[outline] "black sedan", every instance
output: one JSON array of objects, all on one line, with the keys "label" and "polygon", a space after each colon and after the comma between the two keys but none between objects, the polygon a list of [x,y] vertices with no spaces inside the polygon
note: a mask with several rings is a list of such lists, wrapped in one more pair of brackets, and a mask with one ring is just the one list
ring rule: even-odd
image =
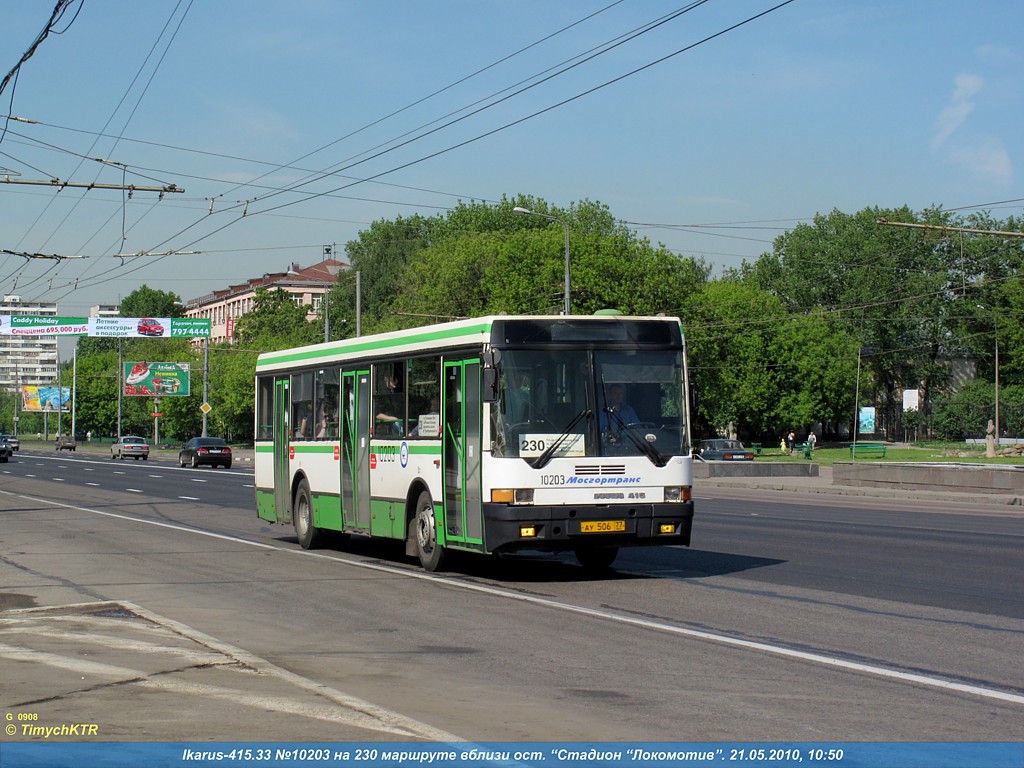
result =
[{"label": "black sedan", "polygon": [[227,442],[221,438],[213,437],[195,437],[186,442],[179,453],[179,463],[181,467],[190,466],[195,468],[201,465],[222,466],[230,469],[232,462],[232,452]]},{"label": "black sedan", "polygon": [[0,462],[7,463],[13,455],[13,449],[11,445],[1,433],[0,435]]},{"label": "black sedan", "polygon": [[697,455],[707,461],[753,461],[755,456],[753,451],[744,447],[740,441],[729,439],[712,439],[703,440],[698,444]]}]

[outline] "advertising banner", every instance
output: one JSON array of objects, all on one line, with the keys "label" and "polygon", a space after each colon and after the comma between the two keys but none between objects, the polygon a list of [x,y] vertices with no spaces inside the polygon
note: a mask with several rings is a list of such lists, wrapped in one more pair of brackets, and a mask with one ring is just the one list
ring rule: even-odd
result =
[{"label": "advertising banner", "polygon": [[137,363],[124,363],[124,396],[190,396],[190,363],[180,363],[156,362],[152,363],[141,362]]},{"label": "advertising banner", "polygon": [[63,317],[20,315],[0,315],[0,335],[27,336],[86,335],[88,328],[88,318],[80,317]]},{"label": "advertising banner", "polygon": [[119,338],[137,338],[141,337],[158,338],[183,337],[210,337],[210,319],[169,318],[106,318],[94,317],[88,319],[88,335],[92,337]]},{"label": "advertising banner", "polygon": [[876,408],[872,406],[861,406],[859,414],[859,419],[858,432],[861,434],[873,434],[876,430]]},{"label": "advertising banner", "polygon": [[207,318],[136,318],[62,317],[23,315],[0,315],[0,335],[31,336],[83,336],[113,338],[170,338],[209,337],[211,333],[211,321]]},{"label": "advertising banner", "polygon": [[69,387],[24,385],[22,389],[22,410],[26,412],[62,411],[66,412],[70,411],[71,391]]}]

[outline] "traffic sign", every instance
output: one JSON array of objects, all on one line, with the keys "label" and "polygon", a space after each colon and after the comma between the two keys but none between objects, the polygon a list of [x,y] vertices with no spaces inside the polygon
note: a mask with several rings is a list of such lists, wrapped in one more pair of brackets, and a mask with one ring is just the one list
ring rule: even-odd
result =
[{"label": "traffic sign", "polygon": [[213,408],[209,405],[210,404],[205,402],[200,406],[200,410],[205,414],[208,414],[212,409]]}]

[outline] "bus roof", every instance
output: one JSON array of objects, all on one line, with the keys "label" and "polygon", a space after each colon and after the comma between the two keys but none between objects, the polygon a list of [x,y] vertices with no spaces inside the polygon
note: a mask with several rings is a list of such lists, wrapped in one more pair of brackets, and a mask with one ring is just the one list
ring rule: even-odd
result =
[{"label": "bus roof", "polygon": [[[500,340],[492,339],[492,329],[501,328],[507,343],[516,345],[533,343],[550,343],[560,335],[548,333],[545,338],[536,338],[538,328],[564,328],[563,341],[581,341],[583,331],[588,327],[626,328],[632,324],[643,323],[649,327],[654,323],[681,329],[680,319],[673,317],[642,317],[618,315],[493,315],[346,339],[259,354],[256,366],[257,374],[299,366],[313,365],[322,360],[353,359],[405,354],[485,344]],[[608,340],[626,340],[614,338],[621,334],[612,334]]]}]

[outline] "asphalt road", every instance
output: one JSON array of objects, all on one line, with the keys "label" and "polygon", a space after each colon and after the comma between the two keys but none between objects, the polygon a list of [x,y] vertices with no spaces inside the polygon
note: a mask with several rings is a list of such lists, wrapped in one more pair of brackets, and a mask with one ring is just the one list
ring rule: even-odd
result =
[{"label": "asphalt road", "polygon": [[1018,587],[1024,568],[1024,522],[1020,517],[965,514],[907,503],[818,498],[805,503],[765,492],[755,499],[700,498],[692,547],[625,551],[608,577],[589,578],[567,557],[465,558],[449,574],[427,575],[395,545],[353,539],[343,547],[303,553],[289,528],[266,525],[255,517],[251,474],[246,470],[183,469],[159,460],[115,462],[92,455],[24,451],[0,470],[0,677],[5,711],[97,722],[96,739],[401,740],[457,738],[480,740],[819,741],[1022,740],[1024,733],[1024,605]]}]

